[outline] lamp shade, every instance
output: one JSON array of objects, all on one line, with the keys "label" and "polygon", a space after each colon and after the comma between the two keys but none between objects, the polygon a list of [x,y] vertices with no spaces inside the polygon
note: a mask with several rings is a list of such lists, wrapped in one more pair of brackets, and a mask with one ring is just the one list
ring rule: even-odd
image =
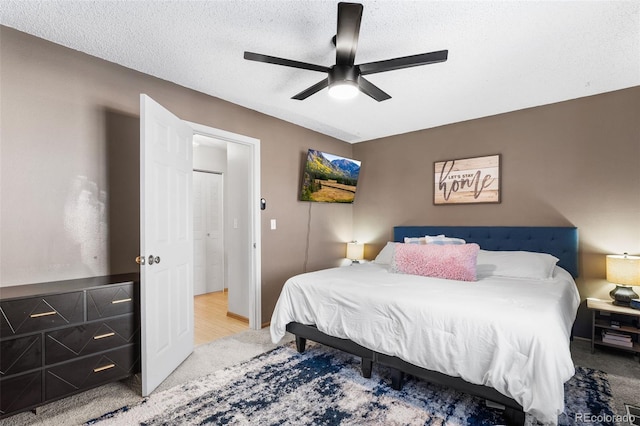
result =
[{"label": "lamp shade", "polygon": [[624,254],[626,255],[606,255],[606,280],[612,283],[630,286],[640,285],[640,256],[632,256]]},{"label": "lamp shade", "polygon": [[353,260],[362,260],[364,257],[364,244],[356,242],[347,242],[347,247],[346,258]]}]

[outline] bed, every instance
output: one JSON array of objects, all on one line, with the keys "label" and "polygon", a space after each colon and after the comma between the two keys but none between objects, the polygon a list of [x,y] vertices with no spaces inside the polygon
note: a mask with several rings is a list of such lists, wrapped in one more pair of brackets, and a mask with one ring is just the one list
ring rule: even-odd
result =
[{"label": "bed", "polygon": [[[362,375],[370,378],[372,363],[378,363],[392,368],[392,387],[400,389],[405,373],[487,399],[505,407],[505,420],[511,424],[524,424],[526,411],[541,421],[555,423],[564,406],[563,384],[575,373],[568,345],[580,298],[573,279],[578,275],[577,255],[578,231],[572,227],[455,227],[403,226],[394,228],[394,241],[399,242],[428,235],[445,235],[478,244],[483,255],[512,256],[513,251],[547,253],[558,259],[557,266],[551,265],[550,278],[499,276],[477,260],[477,281],[471,282],[396,273],[383,261],[317,271],[292,277],[286,282],[273,314],[271,324],[271,339],[277,343],[287,331],[295,334],[298,351],[303,352],[308,339],[346,351],[362,358]],[[507,257],[509,265],[518,263]]]}]

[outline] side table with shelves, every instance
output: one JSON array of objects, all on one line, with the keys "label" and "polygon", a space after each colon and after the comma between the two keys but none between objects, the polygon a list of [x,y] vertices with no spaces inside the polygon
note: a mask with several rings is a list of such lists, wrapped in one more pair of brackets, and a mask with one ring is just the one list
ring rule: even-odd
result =
[{"label": "side table with shelves", "polygon": [[[592,313],[592,323],[591,352],[594,353],[596,346],[603,346],[630,351],[640,355],[640,311],[632,308],[614,305],[612,300],[604,300],[592,298],[587,298],[587,307]],[[630,337],[631,346],[603,341],[602,337],[603,333],[616,333]]]}]

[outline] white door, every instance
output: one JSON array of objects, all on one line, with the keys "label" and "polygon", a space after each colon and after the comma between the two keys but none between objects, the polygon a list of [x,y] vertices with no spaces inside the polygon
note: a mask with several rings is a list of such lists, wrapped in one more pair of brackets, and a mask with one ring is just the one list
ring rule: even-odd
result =
[{"label": "white door", "polygon": [[147,397],[193,350],[194,341],[193,308],[193,239],[192,184],[192,128],[146,95],[141,95],[141,174],[140,178],[141,220],[141,255],[147,260],[141,267],[141,328],[142,394]]},{"label": "white door", "polygon": [[224,269],[223,211],[223,176],[217,173],[193,171],[194,228],[194,295],[198,295],[211,292],[221,291],[225,288]]}]

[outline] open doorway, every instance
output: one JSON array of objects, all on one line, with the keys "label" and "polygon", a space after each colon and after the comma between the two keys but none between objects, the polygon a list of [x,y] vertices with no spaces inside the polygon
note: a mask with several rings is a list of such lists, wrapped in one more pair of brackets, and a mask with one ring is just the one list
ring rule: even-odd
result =
[{"label": "open doorway", "polygon": [[194,283],[194,344],[199,345],[249,329],[249,317],[242,314],[249,312],[248,294],[243,283],[250,277],[237,273],[239,268],[246,270],[244,265],[250,260],[237,258],[248,253],[234,249],[233,238],[247,238],[248,218],[245,207],[250,196],[245,178],[239,178],[234,172],[240,162],[241,166],[248,166],[248,159],[236,154],[237,146],[231,142],[196,133],[193,138],[193,179]]}]

